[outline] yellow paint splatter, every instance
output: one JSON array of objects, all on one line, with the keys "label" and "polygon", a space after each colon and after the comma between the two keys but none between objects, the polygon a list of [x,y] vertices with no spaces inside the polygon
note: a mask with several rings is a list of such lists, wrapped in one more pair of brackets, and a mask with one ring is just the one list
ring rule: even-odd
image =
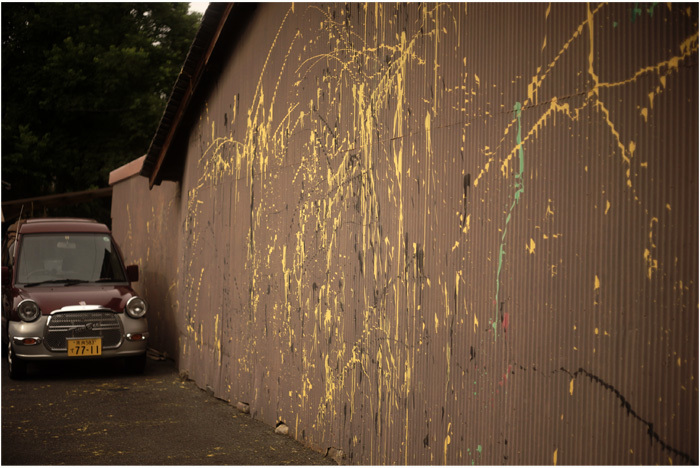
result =
[{"label": "yellow paint splatter", "polygon": [[545,214],[545,218],[546,218],[550,215],[554,216],[555,213],[554,212],[551,206],[552,201],[550,198],[548,201],[548,205]]},{"label": "yellow paint splatter", "polygon": [[467,215],[466,221],[464,224],[463,231],[461,231],[465,234],[469,231],[470,227],[470,220],[471,214]]},{"label": "yellow paint splatter", "polygon": [[569,389],[570,395],[573,395],[574,387],[574,380],[573,377],[570,381]]},{"label": "yellow paint splatter", "polygon": [[644,258],[647,264],[647,276],[650,281],[654,271],[658,269],[658,260],[652,258],[651,253],[649,249],[645,249],[644,254]]},{"label": "yellow paint splatter", "polygon": [[530,241],[529,246],[526,246],[526,248],[530,254],[533,254],[535,250],[536,245],[533,239],[531,237]]},{"label": "yellow paint splatter", "polygon": [[451,428],[451,423],[448,423],[447,433],[444,443],[444,462],[445,466],[447,464],[447,460],[448,446],[451,442],[451,437],[449,433]]},{"label": "yellow paint splatter", "polygon": [[476,314],[474,314],[474,333],[476,333],[476,330],[479,324]]},{"label": "yellow paint splatter", "polygon": [[555,466],[557,465],[558,449],[555,449],[555,450],[553,454],[553,465]]},{"label": "yellow paint splatter", "polygon": [[596,275],[595,274],[594,285],[594,290],[599,290],[600,288],[600,281],[598,276]]},{"label": "yellow paint splatter", "polygon": [[605,213],[603,214],[607,215],[609,210],[611,206],[610,201],[606,201],[606,206]]}]

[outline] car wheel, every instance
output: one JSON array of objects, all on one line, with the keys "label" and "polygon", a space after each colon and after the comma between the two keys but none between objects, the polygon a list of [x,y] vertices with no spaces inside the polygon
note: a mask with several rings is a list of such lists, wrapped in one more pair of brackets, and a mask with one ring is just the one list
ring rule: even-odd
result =
[{"label": "car wheel", "polygon": [[137,356],[126,358],[125,360],[126,368],[127,372],[137,374],[143,373],[145,369],[147,359],[145,354]]},{"label": "car wheel", "polygon": [[7,354],[8,363],[9,367],[10,378],[17,380],[25,378],[27,374],[27,362],[17,357],[13,351],[11,343],[8,343]]}]

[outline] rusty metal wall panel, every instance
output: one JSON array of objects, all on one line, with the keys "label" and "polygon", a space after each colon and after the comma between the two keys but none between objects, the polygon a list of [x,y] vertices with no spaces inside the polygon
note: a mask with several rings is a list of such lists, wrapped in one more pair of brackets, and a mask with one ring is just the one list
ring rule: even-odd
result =
[{"label": "rusty metal wall panel", "polygon": [[179,258],[174,240],[178,239],[181,230],[179,223],[180,196],[178,184],[170,182],[163,183],[157,191],[149,191],[148,179],[140,177],[132,177],[114,184],[111,213],[112,217],[112,232],[123,253],[126,264],[137,264],[139,268],[139,281],[132,285],[139,295],[146,298],[149,306],[148,316],[150,337],[148,342],[150,347],[175,359],[179,357],[179,348],[178,285],[175,273],[179,268]]},{"label": "rusty metal wall panel", "polygon": [[698,235],[697,5],[570,4],[262,4],[210,92],[191,131],[180,202],[179,236],[164,240],[178,255],[177,278],[180,366],[222,398],[250,403],[252,414],[270,424],[285,421],[292,436],[318,449],[341,448],[349,462],[365,464],[613,464],[696,463],[698,459],[697,319]]}]

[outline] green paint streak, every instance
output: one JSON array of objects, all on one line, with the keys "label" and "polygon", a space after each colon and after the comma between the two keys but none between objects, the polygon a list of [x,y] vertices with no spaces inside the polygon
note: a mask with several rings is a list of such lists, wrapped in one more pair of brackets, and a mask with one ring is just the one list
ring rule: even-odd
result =
[{"label": "green paint streak", "polygon": [[[482,446],[480,445],[479,444],[476,450],[479,454],[479,458],[481,456],[482,450]],[[476,465],[476,461],[473,457],[471,460],[471,464],[472,466]],[[468,456],[471,455],[473,455],[470,448],[467,448],[467,452]]]},{"label": "green paint streak", "polygon": [[656,2],[652,3],[651,7],[648,8],[647,11],[650,16],[653,17],[653,11],[656,6],[658,6],[658,4],[659,3]]},{"label": "green paint streak", "polygon": [[618,24],[618,22],[614,21],[613,23],[613,27],[616,28],[617,28]]},{"label": "green paint streak", "polygon": [[[644,9],[641,7],[639,3],[635,3],[631,10],[631,22],[634,23],[637,18],[641,17],[645,10],[649,16],[653,18],[654,10],[659,4],[658,2],[654,2],[648,7]],[[613,27],[617,27],[618,24],[615,20],[613,23]]]},{"label": "green paint streak", "polygon": [[499,256],[496,283],[495,308],[495,318],[492,323],[494,331],[494,338],[497,338],[497,329],[499,306],[500,282],[500,276],[503,263],[503,259],[505,255],[505,240],[509,223],[511,219],[512,212],[519,201],[521,195],[524,191],[523,177],[524,167],[524,152],[522,146],[522,129],[521,118],[522,104],[516,101],[514,108],[514,115],[517,121],[517,133],[516,140],[518,151],[518,155],[519,165],[518,172],[515,176],[515,189],[514,198],[506,218],[501,240],[499,251]]},{"label": "green paint streak", "polygon": [[635,3],[634,7],[632,9],[632,15],[631,22],[634,23],[637,17],[641,16],[642,12],[642,9],[640,8],[638,3]]}]

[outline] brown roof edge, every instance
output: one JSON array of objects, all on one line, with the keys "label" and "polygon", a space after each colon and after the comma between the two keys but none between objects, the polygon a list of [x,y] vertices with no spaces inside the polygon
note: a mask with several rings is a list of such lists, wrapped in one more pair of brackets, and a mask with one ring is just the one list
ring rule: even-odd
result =
[{"label": "brown roof edge", "polygon": [[108,185],[111,186],[119,182],[136,175],[139,175],[143,165],[146,155],[139,158],[128,163],[110,172],[109,177]]},{"label": "brown roof edge", "polygon": [[188,107],[226,22],[231,14],[234,3],[211,3],[205,13],[199,30],[194,40],[179,76],[176,82],[157,130],[143,162],[140,174],[149,178],[149,189],[160,182],[159,173]]}]

